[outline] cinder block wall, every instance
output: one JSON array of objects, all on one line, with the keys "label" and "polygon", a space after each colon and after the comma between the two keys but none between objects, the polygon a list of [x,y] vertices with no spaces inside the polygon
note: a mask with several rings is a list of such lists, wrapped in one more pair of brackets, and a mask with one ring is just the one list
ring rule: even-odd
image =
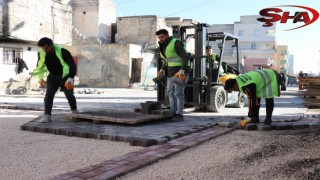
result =
[{"label": "cinder block wall", "polygon": [[0,34],[1,35],[12,38],[30,41],[36,41],[45,36],[53,39],[56,43],[63,44],[71,44],[71,33],[72,13],[72,9],[69,5],[63,4],[50,0],[33,1],[27,0],[13,0],[15,1],[5,2],[1,1],[1,14],[2,20],[1,28],[2,32]]}]

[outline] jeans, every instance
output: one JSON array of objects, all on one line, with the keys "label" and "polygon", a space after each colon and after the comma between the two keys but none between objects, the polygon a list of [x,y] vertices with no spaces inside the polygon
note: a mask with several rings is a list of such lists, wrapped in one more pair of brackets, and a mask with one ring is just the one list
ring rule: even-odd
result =
[{"label": "jeans", "polygon": [[68,101],[71,110],[76,110],[77,108],[76,99],[74,95],[73,89],[71,90],[67,90],[64,85],[64,84],[68,78],[69,77],[62,78],[62,76],[54,75],[50,73],[47,78],[47,84],[45,98],[44,97],[45,114],[51,115],[53,105],[53,101],[55,94],[60,86],[61,90],[62,89]]},{"label": "jeans", "polygon": [[186,75],[185,83],[182,84],[184,85],[179,85],[172,82],[172,80],[173,76],[167,78],[167,91],[169,99],[170,105],[170,109],[176,113],[181,115],[183,114],[184,104],[185,102],[184,91],[189,78],[189,77],[190,76]]}]

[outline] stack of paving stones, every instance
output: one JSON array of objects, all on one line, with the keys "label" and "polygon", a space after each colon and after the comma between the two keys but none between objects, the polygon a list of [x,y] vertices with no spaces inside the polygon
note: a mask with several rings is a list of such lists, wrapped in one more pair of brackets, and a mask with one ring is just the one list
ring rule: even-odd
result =
[{"label": "stack of paving stones", "polygon": [[304,104],[310,108],[320,108],[320,77],[301,77],[300,80],[302,85],[303,85],[306,90],[302,91],[304,96]]},{"label": "stack of paving stones", "polygon": [[79,179],[102,180],[114,179],[118,177],[122,176],[128,173],[156,162],[160,160],[160,159],[164,159],[182,151],[198,145],[209,140],[225,134],[229,133],[234,130],[230,128],[223,128],[216,126],[215,127],[209,128],[200,132],[194,133],[169,142],[157,145],[152,146],[133,152],[127,154],[113,159],[107,160],[98,164],[86,167],[70,172],[56,176],[51,180],[60,180],[65,179],[72,180]]}]

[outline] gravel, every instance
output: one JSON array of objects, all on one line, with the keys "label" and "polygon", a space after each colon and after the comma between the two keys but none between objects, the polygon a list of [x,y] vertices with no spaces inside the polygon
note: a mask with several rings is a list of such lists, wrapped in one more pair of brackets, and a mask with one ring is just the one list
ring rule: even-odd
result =
[{"label": "gravel", "polygon": [[178,154],[168,159],[162,160],[152,165],[121,177],[119,180],[129,180],[146,179],[150,180],[157,179],[182,179],[186,180],[197,179],[287,179],[320,179],[320,131],[273,131],[263,132],[239,130],[205,143],[201,145],[190,149]]},{"label": "gravel", "polygon": [[96,164],[106,160],[120,156],[136,150],[142,149],[142,147],[129,146],[127,143],[114,142],[63,136],[30,132],[20,131],[19,126],[33,119],[43,112],[0,110],[1,117],[0,118],[0,160],[0,179],[48,179],[58,175],[82,168],[87,166]]}]

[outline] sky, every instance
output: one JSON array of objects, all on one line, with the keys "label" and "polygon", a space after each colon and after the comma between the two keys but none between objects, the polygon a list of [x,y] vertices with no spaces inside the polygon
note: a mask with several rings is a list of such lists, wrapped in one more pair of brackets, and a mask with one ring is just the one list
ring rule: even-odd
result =
[{"label": "sky", "polygon": [[[123,16],[154,15],[162,17],[180,17],[184,19],[193,19],[201,23],[216,24],[232,24],[236,21],[240,21],[240,16],[249,15],[259,15],[259,10],[271,7],[285,5],[293,5],[306,6],[314,9],[320,13],[320,3],[316,0],[263,0],[199,0],[195,1],[187,0],[163,0],[159,1],[153,0],[113,0],[116,4],[116,9],[117,17]],[[290,54],[294,55],[294,70],[296,74],[301,70],[305,72],[312,72],[316,73],[320,72],[320,17],[314,23],[299,29],[288,31],[284,30],[303,25],[303,23],[299,22],[295,24],[289,19],[286,24],[276,22],[276,40],[278,45],[288,45],[288,49]],[[285,11],[290,11],[290,15],[292,15],[297,11],[302,9],[281,7]],[[308,16],[312,19],[311,12]]]}]

